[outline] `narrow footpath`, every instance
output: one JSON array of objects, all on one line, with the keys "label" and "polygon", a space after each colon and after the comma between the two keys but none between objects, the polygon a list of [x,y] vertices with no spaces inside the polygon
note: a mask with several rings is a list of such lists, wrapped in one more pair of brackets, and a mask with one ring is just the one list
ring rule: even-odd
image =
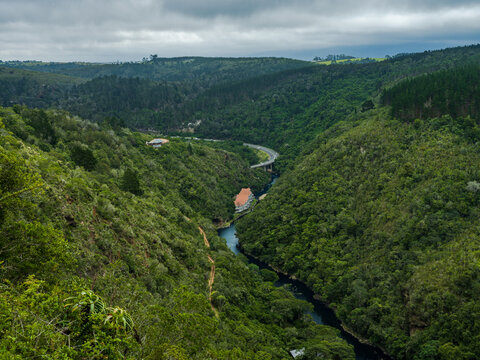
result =
[{"label": "narrow footpath", "polygon": [[[208,259],[211,264],[211,268],[210,273],[208,284],[209,288],[209,299],[210,305],[214,313],[217,318],[219,317],[219,314],[216,308],[213,306],[212,299],[213,286],[215,277],[215,263],[213,259],[210,255],[208,255]],[[199,232],[203,235],[204,243],[207,248],[210,248],[210,244],[206,235],[205,231],[199,226],[198,225]]]}]

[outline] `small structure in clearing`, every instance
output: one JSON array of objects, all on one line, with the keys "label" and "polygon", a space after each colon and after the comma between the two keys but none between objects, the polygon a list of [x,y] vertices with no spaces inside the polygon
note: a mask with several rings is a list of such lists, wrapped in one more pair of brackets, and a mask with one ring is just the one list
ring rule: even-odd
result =
[{"label": "small structure in clearing", "polygon": [[163,145],[169,142],[169,140],[168,139],[160,138],[156,138],[150,141],[146,142],[146,145],[151,146],[155,148],[161,147]]},{"label": "small structure in clearing", "polygon": [[300,356],[303,356],[305,353],[305,348],[301,348],[303,349],[296,350],[292,350],[291,349],[290,354],[294,359]]},{"label": "small structure in clearing", "polygon": [[235,208],[236,206],[235,212],[239,213],[249,208],[251,204],[251,203],[254,199],[254,196],[250,188],[242,188],[240,192],[236,197],[235,202]]}]

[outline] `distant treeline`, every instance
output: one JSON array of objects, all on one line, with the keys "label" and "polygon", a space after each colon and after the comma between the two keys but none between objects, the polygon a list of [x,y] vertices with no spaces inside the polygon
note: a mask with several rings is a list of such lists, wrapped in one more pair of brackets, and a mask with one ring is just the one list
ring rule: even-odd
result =
[{"label": "distant treeline", "polygon": [[316,56],[313,60],[316,61],[331,61],[340,60],[355,59],[356,57],[343,54],[339,54],[341,55],[329,55],[324,58]]}]

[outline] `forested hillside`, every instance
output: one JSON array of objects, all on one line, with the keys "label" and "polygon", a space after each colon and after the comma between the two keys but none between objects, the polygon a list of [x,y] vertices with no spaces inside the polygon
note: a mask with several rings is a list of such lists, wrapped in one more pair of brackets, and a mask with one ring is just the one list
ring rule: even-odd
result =
[{"label": "forested hillside", "polygon": [[403,79],[463,65],[480,63],[480,46],[471,46],[400,56],[380,63],[319,66],[311,67],[274,74],[248,80],[230,87],[225,86],[209,90],[205,95],[195,100],[197,111],[193,117],[184,117],[202,121],[196,132],[203,136],[212,136],[241,139],[254,143],[262,142],[283,154],[277,168],[284,169],[286,164],[292,164],[297,155],[321,132],[333,124],[345,119],[348,115],[363,111],[363,104],[369,100],[375,100],[380,96],[382,89],[389,87]]},{"label": "forested hillside", "polygon": [[[478,218],[480,214],[480,150],[479,103],[480,45],[398,56],[379,63],[323,66],[285,59],[158,58],[154,55],[140,63],[110,64],[11,62],[0,68],[0,102],[9,108],[0,108],[0,277],[0,354],[12,358],[94,358],[197,359],[288,359],[290,349],[305,349],[304,360],[317,353],[326,359],[353,359],[352,349],[329,327],[315,325],[305,313],[310,307],[285,289],[274,287],[275,274],[249,265],[243,256],[235,257],[218,236],[212,224],[233,218],[233,197],[243,186],[259,190],[269,181],[265,172],[248,168],[259,157],[241,145],[243,141],[269,146],[282,154],[274,166],[282,174],[265,199],[236,224],[242,246],[248,252],[305,282],[321,299],[330,304],[347,327],[385,349],[398,360],[480,359],[480,283]],[[169,143],[156,150],[144,144],[153,137],[133,130],[155,130],[172,135]],[[173,136],[186,133],[190,136],[231,140],[222,143],[191,141]]]},{"label": "forested hillside", "polygon": [[[17,107],[0,109],[0,277],[0,357],[11,359],[46,358],[53,359],[287,359],[289,349],[320,345],[325,358],[353,359],[353,351],[331,328],[316,325],[302,314],[309,305],[263,279],[273,276],[249,267],[229,251],[210,223],[213,218],[228,218],[233,212],[233,196],[241,187],[254,184],[260,188],[267,180],[264,172],[250,170],[247,163],[232,153],[174,139],[158,150],[144,145],[151,137],[124,129],[103,127],[57,110],[46,111]],[[210,302],[208,279],[211,274],[211,260],[215,262],[216,270]],[[209,243],[203,239],[202,228],[206,231]]]},{"label": "forested hillside", "polygon": [[48,108],[57,105],[60,99],[65,98],[67,90],[77,84],[84,82],[83,79],[74,78],[62,75],[50,74],[25,70],[15,69],[0,66],[0,106],[10,106],[16,104],[27,104],[32,107]]},{"label": "forested hillside", "polygon": [[218,83],[233,82],[252,77],[284,70],[304,67],[310,65],[310,62],[285,58],[262,57],[254,58],[250,57],[246,58],[183,57],[169,58],[162,58],[152,54],[148,59],[138,62],[115,63],[109,64],[87,63],[54,63],[10,61],[0,63],[0,65],[17,68],[42,72],[46,72],[90,79],[105,76],[116,76],[128,78],[138,77],[158,81],[169,81],[178,82],[182,81],[195,82],[207,87]]},{"label": "forested hillside", "polygon": [[449,70],[445,70],[414,78],[404,81],[382,93],[382,103],[391,106],[393,115],[398,118],[404,120],[411,121],[417,118],[426,119],[443,115],[449,115],[456,118],[460,116],[471,116],[477,119],[480,119],[480,65],[477,63],[469,66],[456,68]]},{"label": "forested hillside", "polygon": [[[478,64],[480,60],[480,45],[400,56],[378,63],[321,66],[306,62],[272,58],[234,59],[210,58],[183,58],[171,59],[153,58],[143,63],[99,65],[71,65],[34,63],[26,66],[30,69],[48,70],[62,69],[62,73],[78,76],[83,76],[75,71],[106,68],[111,70],[94,72],[90,77],[101,76],[85,83],[57,86],[45,94],[43,82],[35,80],[27,86],[11,86],[0,99],[5,106],[17,103],[34,106],[63,108],[85,118],[99,122],[114,118],[127,127],[144,129],[151,128],[172,133],[188,129],[200,136],[262,143],[279,151],[283,155],[276,167],[282,170],[295,159],[320,132],[351,114],[362,111],[365,105],[379,98],[383,89],[390,88],[403,79],[470,64]],[[173,77],[155,75],[155,69],[160,69]],[[130,69],[150,69],[144,73],[124,70]],[[184,74],[184,78],[175,78],[176,74]],[[23,66],[12,62],[10,66]]]},{"label": "forested hillside", "polygon": [[438,118],[406,123],[390,118],[388,107],[367,112],[350,121],[338,124],[319,136],[311,153],[289,173],[283,175],[264,201],[257,206],[254,213],[241,219],[237,226],[241,243],[246,251],[302,280],[334,308],[339,316],[350,328],[385,348],[398,359],[475,359],[480,357],[479,341],[480,307],[477,296],[480,286],[478,217],[480,212],[480,140],[478,123],[446,115]]}]

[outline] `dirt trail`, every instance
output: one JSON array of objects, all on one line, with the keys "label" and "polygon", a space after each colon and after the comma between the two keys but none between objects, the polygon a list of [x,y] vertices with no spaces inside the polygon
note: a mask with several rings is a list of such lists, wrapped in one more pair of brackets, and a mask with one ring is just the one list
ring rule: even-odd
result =
[{"label": "dirt trail", "polygon": [[210,244],[207,238],[206,234],[203,229],[199,226],[198,228],[200,232],[203,236],[205,245],[207,248],[210,248]]},{"label": "dirt trail", "polygon": [[[210,274],[208,282],[209,290],[209,301],[212,309],[216,317],[218,318],[219,316],[217,309],[213,306],[212,299],[213,287],[215,276],[215,263],[213,259],[210,255],[208,255],[208,259],[211,264],[211,267]],[[204,243],[207,248],[210,248],[210,244],[206,235],[205,231],[199,226],[198,225],[199,232],[203,235]]]}]

